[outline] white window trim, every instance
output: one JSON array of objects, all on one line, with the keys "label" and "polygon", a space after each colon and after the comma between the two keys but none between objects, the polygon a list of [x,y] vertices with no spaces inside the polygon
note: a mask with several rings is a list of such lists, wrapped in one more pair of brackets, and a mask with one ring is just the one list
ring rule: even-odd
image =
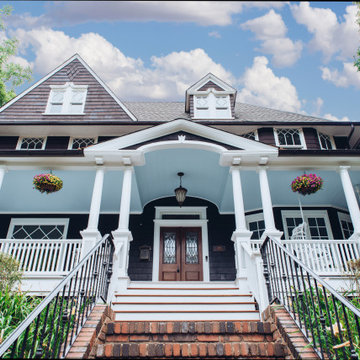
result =
[{"label": "white window trim", "polygon": [[[275,142],[276,146],[283,148],[294,149],[307,149],[304,134],[302,128],[282,127],[277,127],[275,128],[274,129],[274,134]],[[299,134],[301,145],[280,145],[278,137],[278,130],[282,130],[283,129],[289,129],[298,130],[299,132]]]},{"label": "white window trim", "polygon": [[[81,136],[83,137],[78,136],[76,137],[70,137],[68,145],[68,150],[73,150],[72,147],[74,139],[83,138],[90,138],[94,139],[94,144],[91,145],[96,145],[98,142],[98,137],[96,136]],[[90,144],[89,146],[91,146]]]},{"label": "white window trim", "polygon": [[[88,85],[76,85],[72,82],[68,82],[63,85],[50,85],[50,91],[47,104],[46,109],[43,115],[57,116],[62,115],[85,115],[84,111],[87,95]],[[71,99],[72,89],[77,90],[84,90],[84,103],[83,101],[81,112],[76,113],[72,113],[68,111],[70,105]],[[53,91],[57,91],[56,90],[60,91],[64,91],[64,98],[63,102],[62,111],[58,113],[51,113],[50,110],[51,106],[51,102]]]},{"label": "white window trim", "polygon": [[[44,150],[46,145],[47,139],[47,137],[45,136],[22,136],[24,137],[19,137],[16,147],[16,150],[31,151],[39,151]],[[26,138],[34,138],[43,139],[42,148],[40,149],[21,149],[21,146],[24,139],[28,139]]]},{"label": "white window trim", "polygon": [[249,223],[252,222],[264,220],[263,214],[264,213],[260,212],[259,213],[248,215],[245,216],[246,221],[247,229],[249,229]]},{"label": "white window trim", "polygon": [[69,218],[12,218],[9,227],[7,235],[7,239],[11,239],[11,238],[13,234],[14,227],[17,225],[64,225],[64,231],[62,239],[67,239],[67,235],[69,222]]},{"label": "white window trim", "polygon": [[347,239],[344,233],[344,230],[342,226],[341,221],[342,220],[352,223],[352,221],[350,215],[345,213],[339,212],[338,213],[339,223],[343,237],[343,239]]},{"label": "white window trim", "polygon": [[[202,249],[203,279],[203,282],[210,282],[210,266],[207,222],[206,215],[206,207],[155,207],[154,233],[153,254],[152,282],[159,282],[160,242],[160,233],[162,227],[201,227]],[[200,215],[200,219],[162,219],[163,214],[170,215]]]},{"label": "white window trim", "polygon": [[336,148],[335,142],[333,136],[331,135],[326,134],[320,131],[317,131],[318,139],[320,147],[323,150],[327,150],[329,149],[324,149],[322,146],[321,140],[320,137],[320,133],[324,135],[330,136],[329,137],[332,147],[332,150],[335,150]]},{"label": "white window trim", "polygon": [[[329,219],[327,210],[303,210],[305,220],[305,222],[307,217],[323,217],[325,221],[326,228],[328,233],[329,239],[333,239],[333,235],[330,222]],[[301,214],[300,210],[281,210],[282,218],[282,222],[284,231],[284,235],[286,240],[290,240],[292,234],[288,234],[288,229],[286,223],[286,218],[288,217],[292,218],[299,217],[301,218]]]}]

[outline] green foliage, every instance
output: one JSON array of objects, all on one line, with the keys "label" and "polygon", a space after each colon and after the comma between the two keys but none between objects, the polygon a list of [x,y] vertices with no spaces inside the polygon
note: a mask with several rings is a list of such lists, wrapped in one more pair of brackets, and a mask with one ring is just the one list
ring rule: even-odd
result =
[{"label": "green foliage", "polygon": [[38,298],[27,296],[26,293],[19,291],[11,291],[8,286],[0,291],[0,343],[23,321],[40,302],[41,300]]},{"label": "green foliage", "polygon": [[[306,291],[301,293],[297,292],[292,304],[298,318],[303,325],[305,323],[309,333],[309,337],[313,339],[311,345],[315,346],[319,351],[321,346],[325,354],[330,353],[329,359],[333,359],[337,358],[343,360],[350,359],[351,355],[350,350],[350,335],[356,352],[360,357],[360,341],[357,329],[357,319],[353,312],[351,311],[319,285],[318,291],[313,287],[309,287]],[[356,307],[359,307],[359,300],[356,296],[348,300]],[[323,325],[320,320],[322,316],[325,320]],[[350,331],[348,333],[346,323],[348,322]]]},{"label": "green foliage", "polygon": [[18,42],[17,38],[7,38],[6,33],[5,35],[6,29],[4,22],[4,17],[11,15],[12,9],[10,6],[4,6],[0,11],[0,31],[2,31],[5,38],[0,44],[0,107],[16,96],[15,91],[15,87],[19,86],[25,82],[31,80],[31,69],[28,67],[23,67],[19,64],[12,62],[11,57],[17,54]]},{"label": "green foliage", "polygon": [[[354,65],[360,72],[360,46],[357,50],[356,55],[354,57]],[[357,17],[357,23],[359,26],[360,28],[360,2],[355,2],[358,8]]]},{"label": "green foliage", "polygon": [[11,257],[10,255],[0,252],[0,292],[6,290],[6,288],[11,289],[16,282],[20,282],[22,277],[22,273],[19,269],[19,265],[18,261]]}]

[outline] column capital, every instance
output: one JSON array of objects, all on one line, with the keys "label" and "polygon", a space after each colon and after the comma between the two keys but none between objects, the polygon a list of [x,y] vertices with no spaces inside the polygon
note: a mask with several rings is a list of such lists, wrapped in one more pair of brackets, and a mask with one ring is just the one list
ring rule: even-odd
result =
[{"label": "column capital", "polygon": [[235,171],[240,171],[241,167],[240,165],[234,165],[230,166],[229,172],[231,173]]},{"label": "column capital", "polygon": [[256,169],[256,171],[258,174],[261,170],[262,171],[266,170],[270,167],[266,165],[258,165]]},{"label": "column capital", "polygon": [[348,170],[352,167],[348,165],[341,165],[339,166],[337,171],[339,172],[343,171]]}]

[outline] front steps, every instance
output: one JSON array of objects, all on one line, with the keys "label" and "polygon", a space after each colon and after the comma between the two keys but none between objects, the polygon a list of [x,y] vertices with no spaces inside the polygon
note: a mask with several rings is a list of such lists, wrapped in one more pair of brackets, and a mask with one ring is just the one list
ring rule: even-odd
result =
[{"label": "front steps", "polygon": [[115,298],[112,303],[112,308],[116,321],[164,321],[166,320],[181,321],[238,320],[250,320],[257,321],[261,318],[256,307],[256,303],[251,293],[240,293],[239,288],[232,283],[180,283],[162,282],[160,283],[132,283],[125,291],[115,294]]},{"label": "front steps", "polygon": [[91,357],[99,359],[108,358],[126,359],[131,358],[144,358],[158,359],[177,358],[200,359],[212,358],[223,359],[229,358],[246,359],[290,359],[287,346],[275,335],[276,327],[269,322],[243,321],[169,321],[160,322],[148,321],[136,322],[113,321],[104,326],[97,345]]}]

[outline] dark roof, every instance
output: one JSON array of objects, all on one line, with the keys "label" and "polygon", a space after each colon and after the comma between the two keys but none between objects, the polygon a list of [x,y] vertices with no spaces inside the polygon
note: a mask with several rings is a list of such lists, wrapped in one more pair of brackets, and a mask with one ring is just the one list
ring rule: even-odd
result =
[{"label": "dark roof", "polygon": [[[266,122],[270,123],[277,122],[293,122],[297,123],[306,122],[327,123],[332,122],[331,120],[310,116],[284,111],[277,110],[254,105],[246,104],[237,102],[235,106],[235,121],[254,122]],[[185,113],[185,106],[183,102],[123,102],[126,107],[132,112],[139,121],[148,121],[152,122],[161,121],[170,121],[178,118],[189,119],[190,121],[190,114]]]}]

